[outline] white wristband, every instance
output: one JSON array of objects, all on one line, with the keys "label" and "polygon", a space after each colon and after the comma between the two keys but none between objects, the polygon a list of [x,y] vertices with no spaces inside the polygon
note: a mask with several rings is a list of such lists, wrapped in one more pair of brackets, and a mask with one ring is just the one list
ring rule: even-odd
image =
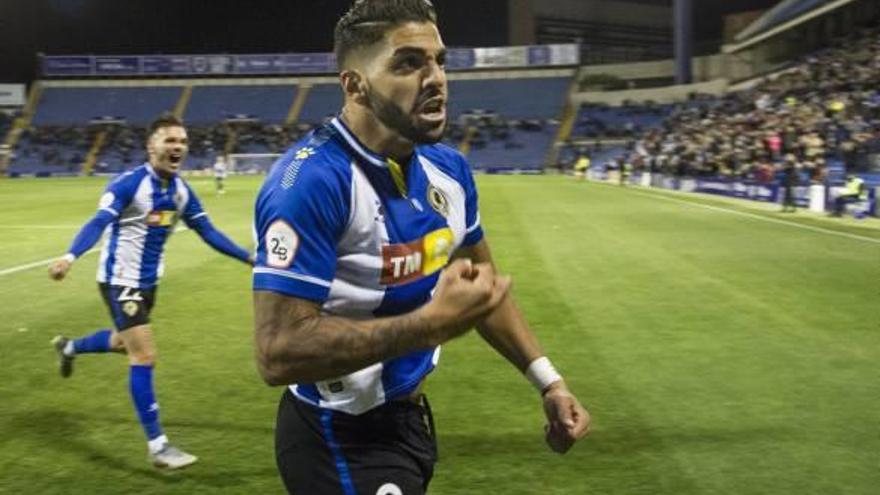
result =
[{"label": "white wristband", "polygon": [[540,357],[531,362],[526,370],[525,374],[528,379],[537,390],[542,393],[553,383],[562,380],[562,376],[558,373],[550,361],[548,357]]},{"label": "white wristband", "polygon": [[61,259],[68,261],[68,263],[72,263],[76,260],[76,256],[71,253],[66,253]]}]

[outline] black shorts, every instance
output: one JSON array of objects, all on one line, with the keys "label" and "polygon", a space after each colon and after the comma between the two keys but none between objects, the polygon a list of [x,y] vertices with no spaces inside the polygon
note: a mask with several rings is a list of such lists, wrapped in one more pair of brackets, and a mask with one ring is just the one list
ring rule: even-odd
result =
[{"label": "black shorts", "polygon": [[289,493],[296,495],[421,495],[425,493],[432,476],[437,453],[430,410],[422,395],[421,405],[410,401],[392,401],[358,416],[316,407],[297,399],[288,388],[281,398],[276,425],[276,459],[280,474]]},{"label": "black shorts", "polygon": [[149,324],[149,315],[155,303],[156,288],[148,289],[142,289],[112,285],[100,282],[99,287],[102,296],[109,309],[117,330],[122,331],[135,326]]}]

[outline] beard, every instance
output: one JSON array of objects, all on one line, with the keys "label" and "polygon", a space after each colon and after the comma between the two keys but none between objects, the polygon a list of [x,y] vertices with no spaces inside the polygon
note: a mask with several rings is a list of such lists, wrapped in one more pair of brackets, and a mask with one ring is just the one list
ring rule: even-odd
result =
[{"label": "beard", "polygon": [[420,124],[413,112],[408,113],[393,101],[374,91],[371,86],[368,90],[368,104],[373,113],[383,125],[399,134],[406,139],[417,144],[435,144],[443,138],[449,119],[445,119],[440,127],[428,124]]}]

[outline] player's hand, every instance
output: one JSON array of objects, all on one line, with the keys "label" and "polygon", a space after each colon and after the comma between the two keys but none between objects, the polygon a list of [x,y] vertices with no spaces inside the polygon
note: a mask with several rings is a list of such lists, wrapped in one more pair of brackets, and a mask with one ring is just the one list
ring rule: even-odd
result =
[{"label": "player's hand", "polygon": [[468,259],[459,259],[450,264],[441,274],[431,301],[422,308],[423,313],[438,330],[438,345],[471,329],[503,301],[509,292],[511,284],[510,277],[497,275],[491,265],[487,263],[474,264]]},{"label": "player's hand", "polygon": [[62,258],[51,263],[48,269],[48,273],[50,278],[54,280],[63,280],[73,264],[69,260]]},{"label": "player's hand", "polygon": [[552,384],[543,394],[543,406],[548,422],[545,426],[545,440],[549,447],[555,452],[562,454],[568,451],[576,441],[589,433],[591,425],[591,418],[588,412],[562,382]]}]

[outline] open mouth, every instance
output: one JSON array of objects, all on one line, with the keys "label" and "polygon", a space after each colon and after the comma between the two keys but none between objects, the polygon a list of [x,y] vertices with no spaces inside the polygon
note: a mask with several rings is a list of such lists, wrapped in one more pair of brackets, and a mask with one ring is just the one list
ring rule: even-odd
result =
[{"label": "open mouth", "polygon": [[169,157],[169,161],[173,164],[179,164],[182,160],[184,155],[180,154],[170,154]]},{"label": "open mouth", "polygon": [[446,112],[445,109],[445,101],[443,97],[434,97],[423,103],[418,109],[418,114],[421,119],[432,121],[441,121],[445,119]]}]

